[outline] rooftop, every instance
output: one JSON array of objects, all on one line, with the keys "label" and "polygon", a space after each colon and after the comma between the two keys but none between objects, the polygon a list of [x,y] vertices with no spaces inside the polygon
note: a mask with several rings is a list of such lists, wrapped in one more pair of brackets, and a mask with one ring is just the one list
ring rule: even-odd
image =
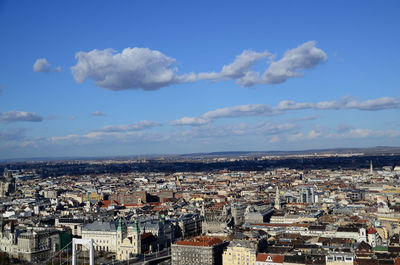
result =
[{"label": "rooftop", "polygon": [[182,240],[177,242],[176,245],[196,246],[201,246],[208,247],[223,243],[223,242],[220,238],[214,237],[204,236],[200,236],[187,240]]}]

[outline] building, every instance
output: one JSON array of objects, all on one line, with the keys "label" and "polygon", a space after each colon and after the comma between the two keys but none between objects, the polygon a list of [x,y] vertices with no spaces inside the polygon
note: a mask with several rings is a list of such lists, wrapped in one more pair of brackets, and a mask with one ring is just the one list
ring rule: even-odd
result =
[{"label": "building", "polygon": [[2,220],[0,220],[0,250],[1,252],[5,252],[15,256],[18,250],[17,239],[17,234],[15,230],[15,226],[13,221],[8,222],[8,226],[6,221]]},{"label": "building", "polygon": [[311,204],[315,203],[315,200],[314,187],[310,186],[304,186],[301,188],[300,195],[300,202],[302,203],[306,203]]},{"label": "building", "polygon": [[332,253],[328,255],[326,255],[326,265],[352,265],[354,262],[354,256],[349,253]]},{"label": "building", "polygon": [[241,240],[232,241],[224,252],[223,255],[223,265],[242,265],[240,264],[256,265],[257,249],[257,241]]},{"label": "building", "polygon": [[171,242],[175,241],[175,229],[171,221],[170,220],[166,220],[164,214],[163,216],[162,214],[160,219],[149,219],[139,220],[138,224],[141,232],[146,234],[150,233],[157,238],[157,248],[160,250],[170,246]]},{"label": "building", "polygon": [[165,221],[165,217],[162,216],[161,220],[144,220],[142,221],[136,220],[132,223],[128,223],[121,218],[117,221],[104,222],[100,221],[96,221],[90,224],[85,225],[82,229],[82,239],[93,239],[95,244],[95,251],[115,252],[117,260],[127,260],[136,256],[145,251],[150,251],[159,250],[169,246],[172,240],[174,240],[174,232],[172,223],[169,221]]},{"label": "building", "polygon": [[187,240],[183,240],[179,241],[172,245],[171,252],[171,264],[174,265],[222,265],[222,254],[225,247],[228,244],[219,238],[204,236],[200,236]]},{"label": "building", "polygon": [[0,198],[3,198],[8,196],[16,191],[16,185],[14,177],[12,176],[12,172],[6,169],[4,169],[3,177],[1,178],[0,179]]},{"label": "building", "polygon": [[222,210],[222,211],[217,210],[206,212],[203,223],[202,224],[202,230],[203,234],[223,233],[229,230],[229,228],[233,226],[234,224],[234,220],[232,216],[226,207],[224,206]]},{"label": "building", "polygon": [[281,208],[280,196],[278,184],[276,187],[275,203],[275,209],[280,210]]},{"label": "building", "polygon": [[71,234],[74,236],[82,237],[82,228],[84,224],[84,220],[82,219],[64,218],[56,218],[55,221],[55,227],[69,227],[71,230]]},{"label": "building", "polygon": [[234,204],[231,206],[231,210],[232,216],[234,220],[234,225],[237,226],[241,226],[243,223],[244,225],[244,217],[246,209],[246,206],[241,204]]},{"label": "building", "polygon": [[268,222],[274,212],[273,208],[269,206],[248,206],[246,210],[245,217],[245,223],[248,224],[259,224],[261,223]]},{"label": "building", "polygon": [[170,219],[175,228],[175,237],[178,238],[186,238],[194,236],[200,235],[202,231],[202,225],[203,217],[197,214],[193,214],[191,213],[176,218]]},{"label": "building", "polygon": [[93,239],[95,244],[95,251],[117,252],[117,222],[115,221],[108,222],[98,221],[93,221],[95,222],[85,225],[82,229],[82,239]]},{"label": "building", "polygon": [[52,252],[54,252],[59,249],[59,234],[58,230],[54,229],[44,229],[46,228],[39,229],[35,228],[35,229],[23,233],[18,236],[18,259],[30,262],[35,262],[44,260],[48,258]]},{"label": "building", "polygon": [[116,256],[117,260],[128,260],[136,256],[141,253],[141,236],[140,231],[137,220],[135,220],[132,230],[128,232],[125,224],[120,217],[118,222],[117,233],[117,251]]}]

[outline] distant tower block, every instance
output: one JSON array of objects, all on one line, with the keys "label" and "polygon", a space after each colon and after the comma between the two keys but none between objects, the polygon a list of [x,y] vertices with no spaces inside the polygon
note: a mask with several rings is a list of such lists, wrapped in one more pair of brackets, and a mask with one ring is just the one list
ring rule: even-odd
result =
[{"label": "distant tower block", "polygon": [[373,167],[372,160],[370,160],[370,172],[369,172],[372,176],[373,172]]},{"label": "distant tower block", "polygon": [[275,209],[279,210],[281,209],[280,198],[278,184],[276,187],[275,203]]}]

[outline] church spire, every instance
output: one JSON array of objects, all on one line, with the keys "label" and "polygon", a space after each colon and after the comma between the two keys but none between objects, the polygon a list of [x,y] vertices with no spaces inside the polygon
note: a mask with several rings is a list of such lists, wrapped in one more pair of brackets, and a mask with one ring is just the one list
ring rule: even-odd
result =
[{"label": "church spire", "polygon": [[138,224],[138,220],[136,219],[135,219],[133,227],[133,232],[135,232],[140,233],[140,229]]},{"label": "church spire", "polygon": [[280,210],[281,208],[280,199],[279,188],[277,183],[276,188],[275,203],[275,209]]}]

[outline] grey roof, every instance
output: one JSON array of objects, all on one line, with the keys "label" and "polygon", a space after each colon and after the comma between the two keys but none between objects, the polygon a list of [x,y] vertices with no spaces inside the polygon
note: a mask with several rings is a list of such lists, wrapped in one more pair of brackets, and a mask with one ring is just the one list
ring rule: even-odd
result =
[{"label": "grey roof", "polygon": [[95,222],[86,225],[81,229],[84,231],[103,231],[112,232],[117,230],[117,222],[113,221],[109,222],[97,221],[93,221]]}]

